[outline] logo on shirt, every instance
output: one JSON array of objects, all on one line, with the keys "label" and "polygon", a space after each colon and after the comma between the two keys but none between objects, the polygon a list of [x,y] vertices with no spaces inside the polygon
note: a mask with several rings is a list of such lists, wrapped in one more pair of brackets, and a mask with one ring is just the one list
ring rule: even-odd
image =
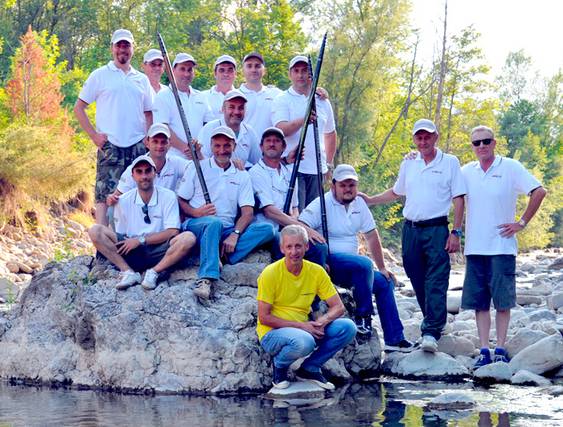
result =
[{"label": "logo on shirt", "polygon": [[430,172],[437,174],[442,174],[442,171],[437,170],[433,170]]},{"label": "logo on shirt", "polygon": [[358,211],[353,211],[352,210],[351,215],[359,214],[362,212]]},{"label": "logo on shirt", "polygon": [[491,174],[491,177],[496,178],[502,178],[502,175],[497,174],[493,174],[492,176]]},{"label": "logo on shirt", "polygon": [[237,185],[241,185],[237,182],[233,181],[229,181],[229,184],[235,185],[239,186]]}]

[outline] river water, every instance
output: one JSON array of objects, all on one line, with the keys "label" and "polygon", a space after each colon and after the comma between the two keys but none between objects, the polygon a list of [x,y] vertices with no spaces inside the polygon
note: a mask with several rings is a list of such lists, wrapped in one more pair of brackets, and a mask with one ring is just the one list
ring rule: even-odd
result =
[{"label": "river water", "polygon": [[[454,384],[386,380],[380,383],[343,386],[327,398],[307,401],[274,401],[259,395],[238,397],[145,396],[117,394],[84,390],[55,389],[8,385],[0,382],[0,427],[11,426],[168,426],[208,427],[287,426],[320,426],[324,427],[365,426],[563,426],[563,396],[553,397],[537,388],[500,385],[487,389],[474,387],[472,383]],[[475,406],[468,411],[438,411],[425,408],[429,400],[441,394],[451,392],[462,393],[475,400]]]}]

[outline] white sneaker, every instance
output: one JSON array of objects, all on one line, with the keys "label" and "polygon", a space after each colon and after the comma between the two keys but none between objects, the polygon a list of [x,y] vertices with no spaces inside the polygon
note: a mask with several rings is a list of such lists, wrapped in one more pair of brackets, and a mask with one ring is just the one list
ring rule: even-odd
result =
[{"label": "white sneaker", "polygon": [[436,340],[433,336],[429,335],[424,335],[422,338],[421,344],[420,346],[423,351],[434,353],[438,351],[438,345]]},{"label": "white sneaker", "polygon": [[158,274],[153,268],[146,270],[144,278],[141,284],[142,287],[146,290],[151,290],[156,289],[157,285]]},{"label": "white sneaker", "polygon": [[121,278],[119,282],[116,286],[116,289],[120,290],[124,290],[140,282],[141,282],[141,275],[137,272],[132,271],[134,270],[129,270],[121,272],[120,277]]}]

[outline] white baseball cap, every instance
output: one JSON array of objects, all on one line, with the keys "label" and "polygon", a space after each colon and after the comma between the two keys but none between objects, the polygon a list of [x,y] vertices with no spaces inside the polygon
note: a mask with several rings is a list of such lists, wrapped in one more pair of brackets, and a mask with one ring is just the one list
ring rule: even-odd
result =
[{"label": "white baseball cap", "polygon": [[241,98],[246,102],[248,101],[247,97],[239,90],[238,89],[234,89],[228,92],[227,92],[224,98],[224,101],[228,101],[237,98]]},{"label": "white baseball cap", "polygon": [[154,162],[150,156],[146,155],[142,155],[133,160],[131,167],[133,170],[137,164],[144,162],[149,163],[155,170],[156,168],[156,166]]},{"label": "white baseball cap", "polygon": [[178,64],[190,61],[194,63],[194,65],[197,65],[197,63],[193,57],[192,55],[185,53],[178,53],[175,58],[172,65],[173,68]]},{"label": "white baseball cap", "polygon": [[168,139],[171,135],[169,127],[166,124],[162,123],[153,123],[146,134],[150,137],[153,137],[158,134],[165,134]]},{"label": "white baseball cap", "polygon": [[234,133],[232,129],[228,127],[224,126],[220,126],[212,130],[211,138],[212,138],[218,135],[223,135],[233,140],[237,139],[236,138]]},{"label": "white baseball cap", "polygon": [[236,70],[237,65],[236,61],[232,56],[228,55],[221,55],[221,56],[217,58],[214,64],[214,68],[215,68],[220,64],[225,62],[233,64]]},{"label": "white baseball cap", "polygon": [[292,58],[289,63],[289,69],[290,69],[298,63],[301,62],[308,64],[308,59],[306,56],[302,55],[297,55]]},{"label": "white baseball cap", "polygon": [[129,43],[133,44],[134,40],[132,33],[128,30],[124,29],[117,29],[113,34],[111,40],[111,44],[114,44],[124,40],[129,42]]},{"label": "white baseball cap", "polygon": [[149,63],[157,59],[164,60],[160,50],[156,49],[150,49],[144,54],[143,58],[143,62],[145,63]]},{"label": "white baseball cap", "polygon": [[422,130],[424,130],[430,133],[436,133],[437,131],[435,124],[430,120],[428,119],[421,119],[414,123],[414,125],[412,135],[414,135],[418,132]]},{"label": "white baseball cap", "polygon": [[270,135],[274,134],[278,135],[285,143],[285,137],[284,133],[280,128],[274,127],[272,126],[265,129],[263,132],[261,139],[264,140],[264,138]]},{"label": "white baseball cap", "polygon": [[359,179],[354,167],[348,164],[340,164],[335,168],[333,172],[332,177],[335,181],[340,182],[348,179],[352,179],[358,181]]}]

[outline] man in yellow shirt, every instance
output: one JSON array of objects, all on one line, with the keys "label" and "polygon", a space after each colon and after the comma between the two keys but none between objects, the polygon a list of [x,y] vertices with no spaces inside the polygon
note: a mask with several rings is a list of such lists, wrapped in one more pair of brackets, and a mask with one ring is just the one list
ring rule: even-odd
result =
[{"label": "man in yellow shirt", "polygon": [[[352,319],[340,318],[345,312],[344,306],[326,271],[318,265],[303,259],[308,247],[308,239],[306,229],[299,225],[287,225],[281,232],[280,248],[285,257],[267,266],[258,278],[258,319],[257,332],[262,348],[273,356],[273,386],[279,388],[287,388],[289,384],[287,373],[290,365],[299,358],[308,356],[296,373],[298,379],[312,382],[325,389],[331,390],[335,387],[321,374],[321,366],[355,337],[356,327]],[[328,312],[315,321],[308,320],[311,304],[317,295],[326,302],[329,308]]]}]

